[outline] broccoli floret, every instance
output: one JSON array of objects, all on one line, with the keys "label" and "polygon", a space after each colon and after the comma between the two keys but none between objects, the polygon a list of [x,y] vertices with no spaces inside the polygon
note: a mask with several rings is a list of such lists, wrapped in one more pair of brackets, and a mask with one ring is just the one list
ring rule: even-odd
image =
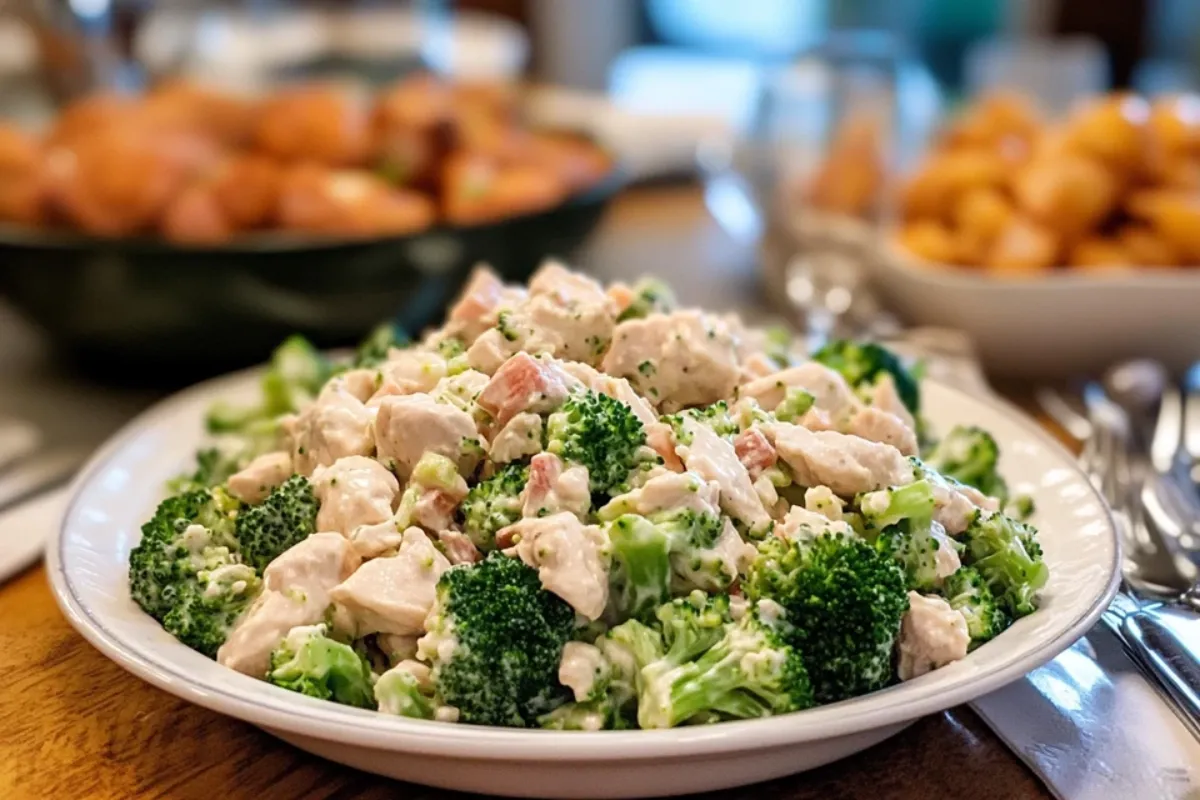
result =
[{"label": "broccoli floret", "polygon": [[167,488],[173,494],[182,494],[223,484],[242,467],[242,459],[240,455],[217,447],[208,447],[196,451],[196,469],[190,473],[186,473],[168,481]]},{"label": "broccoli floret", "polygon": [[663,656],[642,668],[637,720],[642,728],[664,728],[678,725],[698,717],[757,717],[807,708],[813,704],[811,688],[801,657],[779,634],[787,628],[781,609],[771,601],[762,601],[769,610],[765,615],[754,610],[735,622],[730,617],[728,596],[709,597],[699,591],[658,608],[656,613],[666,650]]},{"label": "broccoli floret", "polygon": [[954,427],[924,458],[924,463],[942,474],[959,482],[976,488],[988,495],[1004,500],[1007,496],[1007,487],[1004,480],[998,473],[999,447],[992,435],[979,427],[958,425]]},{"label": "broccoli floret", "polygon": [[999,513],[977,515],[960,539],[965,543],[964,564],[977,570],[1003,610],[1014,619],[1030,614],[1037,609],[1037,591],[1045,585],[1049,577],[1049,571],[1043,560],[1041,548],[1036,539],[1036,530],[1030,526]]},{"label": "broccoli floret", "polygon": [[657,279],[645,276],[634,285],[633,290],[635,296],[631,303],[622,311],[618,318],[618,322],[646,317],[653,313],[671,313],[678,305],[674,294],[668,285]]},{"label": "broccoli floret", "polygon": [[899,397],[912,414],[918,414],[920,407],[919,382],[895,354],[876,343],[836,340],[828,343],[812,355],[813,359],[840,373],[853,388],[860,390],[869,389],[882,374],[891,374]]},{"label": "broccoli floret", "polygon": [[993,638],[1003,631],[1009,625],[1009,617],[1000,606],[978,570],[972,567],[962,567],[946,579],[941,592],[952,608],[962,613],[966,620],[972,648]]},{"label": "broccoli floret", "polygon": [[688,409],[677,414],[664,416],[662,420],[671,425],[677,442],[684,445],[691,445],[694,435],[686,429],[685,419],[690,419],[706,426],[719,436],[726,438],[734,436],[741,430],[738,423],[730,414],[726,401],[717,401],[709,406],[698,409]]},{"label": "broccoli floret", "polygon": [[374,684],[373,695],[381,713],[420,719],[433,719],[437,706],[431,692],[425,688],[414,674],[402,666],[385,671]]},{"label": "broccoli floret", "polygon": [[185,645],[213,659],[237,620],[261,589],[261,581],[253,568],[238,561],[236,556],[224,547],[206,547],[198,557],[205,565],[195,573],[194,580],[181,582],[172,607],[162,619],[163,628]]},{"label": "broccoli floret", "polygon": [[522,510],[520,494],[528,481],[529,470],[527,465],[511,462],[490,478],[480,482],[470,489],[459,510],[464,531],[479,549],[485,551],[495,548],[494,540],[496,532],[520,519]]},{"label": "broccoli floret", "polygon": [[600,699],[586,702],[569,702],[538,718],[540,727],[553,730],[574,730],[585,731],[608,730],[623,730],[632,727],[622,714],[619,705],[609,698],[605,697]]},{"label": "broccoli floret", "polygon": [[217,547],[232,551],[238,544],[233,534],[239,503],[220,489],[196,491],[166,499],[158,507],[152,518],[142,526],[142,539],[130,553],[129,570],[131,596],[147,613],[161,621],[176,603],[182,584],[195,580],[197,572],[206,567],[201,555],[206,547]]},{"label": "broccoli floret", "polygon": [[374,328],[360,343],[356,349],[353,365],[359,368],[366,368],[373,367],[387,360],[389,351],[394,348],[400,349],[408,346],[411,342],[407,332],[394,322],[385,322]]},{"label": "broccoli floret", "polygon": [[574,628],[575,613],[569,604],[542,588],[537,571],[517,559],[493,551],[486,559],[473,565],[458,565],[444,572],[437,585],[435,604],[429,618],[428,634],[420,640],[420,653],[433,661],[432,679],[441,702],[459,709],[460,721],[471,724],[518,727],[537,727],[539,718],[568,699],[567,690],[558,683],[557,674],[561,653]]},{"label": "broccoli floret", "polygon": [[1003,508],[1003,511],[1006,515],[1024,522],[1031,518],[1036,512],[1036,505],[1033,497],[1027,494],[1022,494],[1010,497],[1007,503]]},{"label": "broccoli floret", "polygon": [[221,401],[214,403],[206,413],[206,425],[210,433],[245,433],[248,428],[261,428],[282,415],[294,412],[312,400],[335,371],[334,365],[301,336],[291,336],[274,351],[261,381],[262,401],[257,404],[240,406]]},{"label": "broccoli floret", "polygon": [[366,660],[349,645],[329,638],[325,624],[293,628],[271,655],[270,666],[265,678],[270,683],[308,696],[362,708],[375,708],[375,701],[370,666]]},{"label": "broccoli floret", "polygon": [[437,354],[448,361],[456,358],[464,354],[466,350],[465,342],[460,337],[446,337],[438,342],[435,348]]},{"label": "broccoli floret", "polygon": [[606,395],[588,390],[572,392],[560,409],[550,416],[547,423],[547,451],[556,454],[566,461],[583,465],[588,469],[590,488],[594,495],[611,495],[627,484],[630,474],[644,459],[645,432],[641,422],[627,404]]},{"label": "broccoli floret", "polygon": [[908,485],[867,493],[857,498],[857,504],[869,531],[877,532],[908,519],[914,519],[923,521],[932,519],[935,506],[935,498],[929,481],[921,480]]},{"label": "broccoli floret", "polygon": [[785,422],[791,422],[802,416],[811,408],[815,401],[815,397],[809,392],[798,387],[789,387],[786,392],[785,397],[777,406],[774,412],[776,419]]},{"label": "broccoli floret", "polygon": [[781,636],[800,652],[811,680],[815,699],[824,704],[882,688],[891,677],[892,650],[908,602],[905,575],[893,559],[878,552],[865,540],[827,531],[812,539],[788,542],[772,536],[758,545],[759,553],[751,565],[743,588],[750,601],[773,600],[784,608],[792,625]]},{"label": "broccoli floret", "polygon": [[245,562],[261,571],[280,554],[316,532],[316,520],[319,504],[308,479],[299,475],[295,475],[271,491],[261,504],[244,508],[237,518],[236,533]]},{"label": "broccoli floret", "polygon": [[626,514],[609,523],[607,527],[613,558],[613,565],[610,575],[611,590],[609,599],[614,612],[619,619],[645,618],[670,597],[672,571],[671,556],[674,544],[667,530],[638,515]]}]

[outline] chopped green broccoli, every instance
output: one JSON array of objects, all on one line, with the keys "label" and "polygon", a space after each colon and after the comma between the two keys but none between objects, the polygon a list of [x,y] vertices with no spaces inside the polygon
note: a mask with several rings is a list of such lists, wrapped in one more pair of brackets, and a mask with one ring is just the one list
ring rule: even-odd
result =
[{"label": "chopped green broccoli", "polygon": [[695,409],[688,409],[677,414],[664,416],[662,420],[671,425],[677,442],[684,445],[691,445],[694,435],[686,429],[685,419],[691,419],[707,427],[719,436],[726,438],[734,436],[740,431],[738,423],[731,417],[727,402],[718,401],[706,407]]},{"label": "chopped green broccoli", "polygon": [[943,547],[955,547],[933,517],[935,500],[931,484],[926,479],[908,485],[864,494],[857,499],[865,534],[874,542],[877,550],[894,558],[905,572],[909,589],[925,592],[934,592],[940,583],[938,576],[938,552]]},{"label": "chopped green broccoli", "polygon": [[458,337],[447,337],[439,341],[436,346],[435,350],[439,356],[449,361],[463,355],[466,351],[466,347],[464,341]]},{"label": "chopped green broccoli", "polygon": [[1031,495],[1025,494],[1011,496],[1007,503],[1003,508],[1003,512],[1008,516],[1012,517],[1021,521],[1026,521],[1032,517],[1036,512],[1036,507],[1034,499]]},{"label": "chopped green broccoli", "polygon": [[961,612],[966,620],[972,648],[993,638],[1003,631],[1009,625],[1009,617],[1000,606],[978,570],[972,567],[962,567],[946,579],[941,592],[952,608]]},{"label": "chopped green broccoli", "polygon": [[207,546],[236,550],[237,541],[233,534],[239,503],[220,489],[196,491],[166,499],[159,505],[151,519],[143,525],[141,542],[131,550],[129,563],[130,589],[133,599],[148,613],[160,621],[173,606],[181,582],[191,581],[204,565],[199,556]]},{"label": "chopped green broccoli", "polygon": [[1045,585],[1049,577],[1049,571],[1044,562],[1040,545],[1036,539],[1036,530],[1030,526],[999,513],[978,514],[960,538],[965,544],[964,564],[977,570],[1003,610],[1014,619],[1030,614],[1037,609],[1037,591]]},{"label": "chopped green broccoli", "polygon": [[546,427],[548,442],[546,450],[559,456],[565,461],[583,465],[588,470],[590,487],[593,495],[611,495],[627,485],[630,474],[644,459],[645,432],[641,422],[628,405],[606,395],[588,390],[572,392],[558,411],[549,416]]},{"label": "chopped green broccoli", "polygon": [[316,520],[319,504],[308,479],[300,475],[295,475],[271,491],[261,504],[244,508],[237,518],[236,533],[245,562],[261,570],[282,553],[316,532]]},{"label": "chopped green broccoli", "polygon": [[857,504],[869,531],[879,532],[906,519],[928,520],[932,519],[935,506],[935,499],[931,484],[924,479],[908,485],[881,490],[864,494],[857,498]]},{"label": "chopped green broccoli", "polygon": [[793,337],[791,331],[785,326],[776,325],[765,329],[763,333],[764,352],[771,361],[780,369],[788,367],[792,362]]},{"label": "chopped green broccoli", "polygon": [[634,298],[630,304],[622,311],[618,318],[619,323],[627,320],[644,318],[654,313],[671,313],[678,305],[674,294],[668,285],[658,279],[650,277],[644,277],[633,286]]},{"label": "chopped green broccoli", "polygon": [[315,396],[333,373],[332,365],[309,341],[297,335],[288,338],[273,353],[269,367],[262,380],[262,387],[265,412],[271,417],[296,411]]},{"label": "chopped green broccoli", "polygon": [[349,645],[329,638],[325,624],[293,628],[271,655],[269,669],[265,678],[270,683],[308,696],[362,708],[375,708],[375,697],[372,685],[372,674],[368,662]]},{"label": "chopped green broccoli", "polygon": [[912,414],[918,414],[920,407],[919,382],[895,354],[878,344],[870,342],[857,342],[846,340],[836,340],[828,343],[812,355],[813,359],[840,373],[853,388],[861,390],[870,388],[882,374],[892,375],[899,397]]},{"label": "chopped green broccoli", "polygon": [[434,685],[441,702],[459,709],[461,722],[472,724],[536,728],[539,718],[568,699],[567,690],[556,681],[562,647],[571,637],[575,622],[574,610],[566,602],[542,588],[536,569],[493,550],[482,562],[452,567],[443,574],[437,585],[435,604],[429,618],[428,634],[421,640],[422,651],[432,660]]},{"label": "chopped green broccoli", "polygon": [[783,640],[781,632],[788,628],[781,609],[770,601],[763,601],[774,613],[761,614],[756,608],[735,621],[730,616],[728,595],[710,597],[698,591],[663,606],[656,611],[665,648],[663,656],[642,667],[637,720],[642,728],[668,728],[708,715],[746,717],[758,717],[807,708],[814,703],[805,665],[797,651]]},{"label": "chopped green broccoli", "polygon": [[387,360],[389,351],[394,348],[400,349],[410,345],[411,341],[406,331],[394,322],[385,322],[373,329],[362,341],[356,349],[353,365],[358,368],[367,368],[374,367]]},{"label": "chopped green broccoli", "polygon": [[807,412],[815,402],[815,398],[810,392],[798,387],[789,387],[786,392],[785,397],[777,406],[774,412],[776,419],[785,422],[791,422],[797,420]]},{"label": "chopped green broccoli", "polygon": [[600,699],[584,702],[569,702],[539,717],[538,722],[541,728],[556,730],[574,730],[585,731],[608,730],[621,730],[632,727],[621,713],[621,709],[612,699],[605,697]]},{"label": "chopped green broccoli", "polygon": [[979,427],[958,425],[954,427],[924,458],[925,465],[956,481],[976,488],[985,494],[1005,500],[1008,493],[1004,479],[998,474],[999,447],[992,435]]},{"label": "chopped green broccoli", "polygon": [[771,600],[783,607],[792,626],[780,635],[800,652],[811,680],[816,702],[827,703],[858,695],[884,687],[890,679],[893,647],[908,602],[905,574],[891,558],[878,552],[865,540],[827,531],[812,539],[788,542],[772,536],[758,545],[759,554],[752,563],[742,587],[750,601]]},{"label": "chopped green broccoli", "polygon": [[494,549],[495,532],[520,520],[522,508],[520,494],[528,480],[529,466],[511,462],[490,478],[480,482],[470,489],[459,509],[464,531],[479,549],[485,551]]},{"label": "chopped green broccoli", "polygon": [[201,555],[204,566],[196,572],[193,580],[180,583],[172,607],[162,619],[163,628],[185,645],[213,659],[237,620],[261,590],[261,581],[253,568],[237,561],[237,556],[224,547],[206,547]]},{"label": "chopped green broccoli", "polygon": [[667,530],[638,515],[626,514],[609,523],[607,527],[613,558],[613,566],[610,575],[611,588],[610,602],[619,619],[644,618],[670,597],[672,571],[671,558],[674,543]]},{"label": "chopped green broccoli", "polygon": [[403,667],[397,667],[384,672],[375,683],[373,692],[378,708],[381,713],[420,719],[433,719],[437,705],[430,692],[426,690],[414,674]]}]

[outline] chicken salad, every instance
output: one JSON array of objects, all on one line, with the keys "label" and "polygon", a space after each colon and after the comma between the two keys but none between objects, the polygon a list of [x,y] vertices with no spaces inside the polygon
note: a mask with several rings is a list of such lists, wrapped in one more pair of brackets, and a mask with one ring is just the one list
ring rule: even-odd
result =
[{"label": "chicken salad", "polygon": [[404,717],[482,725],[582,730],[671,727],[782,714],[871,692],[958,661],[1035,608],[1048,574],[1025,499],[1012,497],[998,471],[999,447],[987,431],[958,426],[936,441],[921,414],[918,372],[876,343],[835,342],[803,355],[782,332],[751,329],[736,317],[677,307],[670,290],[654,280],[607,287],[550,261],[524,287],[507,285],[484,266],[474,273],[442,326],[412,343],[388,325],[371,334],[351,359],[329,360],[298,337],[282,344],[263,375],[261,400],[250,406],[214,405],[206,421],[214,443],[197,454],[196,470],[174,479],[129,558],[131,598],[182,643],[236,671],[309,696]]}]

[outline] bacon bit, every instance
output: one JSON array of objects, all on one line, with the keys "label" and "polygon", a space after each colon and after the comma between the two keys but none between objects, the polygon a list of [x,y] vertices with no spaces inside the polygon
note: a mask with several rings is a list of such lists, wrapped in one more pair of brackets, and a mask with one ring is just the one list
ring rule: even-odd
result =
[{"label": "bacon bit", "polygon": [[493,418],[495,428],[499,430],[517,414],[537,407],[543,409],[552,408],[567,397],[569,377],[552,363],[538,361],[524,352],[519,352],[500,367],[476,400],[477,404]]},{"label": "bacon bit", "polygon": [[646,427],[647,444],[663,459],[665,467],[671,471],[681,473],[685,471],[684,465],[674,450],[675,445],[672,431],[669,425],[662,423],[655,423]]},{"label": "bacon bit", "polygon": [[752,479],[757,479],[763,471],[774,465],[777,460],[777,453],[765,435],[759,429],[751,428],[739,434],[734,441],[735,451],[740,461],[747,469]]},{"label": "bacon bit", "polygon": [[438,539],[442,544],[447,558],[453,565],[475,563],[482,560],[482,554],[466,534],[452,530],[444,530],[438,534]]}]

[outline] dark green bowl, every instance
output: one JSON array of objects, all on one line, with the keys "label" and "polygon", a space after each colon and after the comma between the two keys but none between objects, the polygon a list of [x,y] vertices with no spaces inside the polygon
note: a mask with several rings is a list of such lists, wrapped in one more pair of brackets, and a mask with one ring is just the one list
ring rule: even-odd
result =
[{"label": "dark green bowl", "polygon": [[261,235],[218,247],[183,247],[153,240],[108,240],[53,231],[0,227],[0,290],[23,314],[42,327],[62,351],[90,371],[113,378],[136,377],[156,384],[189,380],[262,361],[279,341],[297,331],[324,348],[352,344],[382,320],[392,316],[412,334],[437,321],[475,263],[487,261],[508,280],[523,280],[546,256],[570,257],[595,226],[623,179],[616,171],[605,181],[549,210],[471,227],[439,227],[413,236],[349,241],[317,241]]}]

